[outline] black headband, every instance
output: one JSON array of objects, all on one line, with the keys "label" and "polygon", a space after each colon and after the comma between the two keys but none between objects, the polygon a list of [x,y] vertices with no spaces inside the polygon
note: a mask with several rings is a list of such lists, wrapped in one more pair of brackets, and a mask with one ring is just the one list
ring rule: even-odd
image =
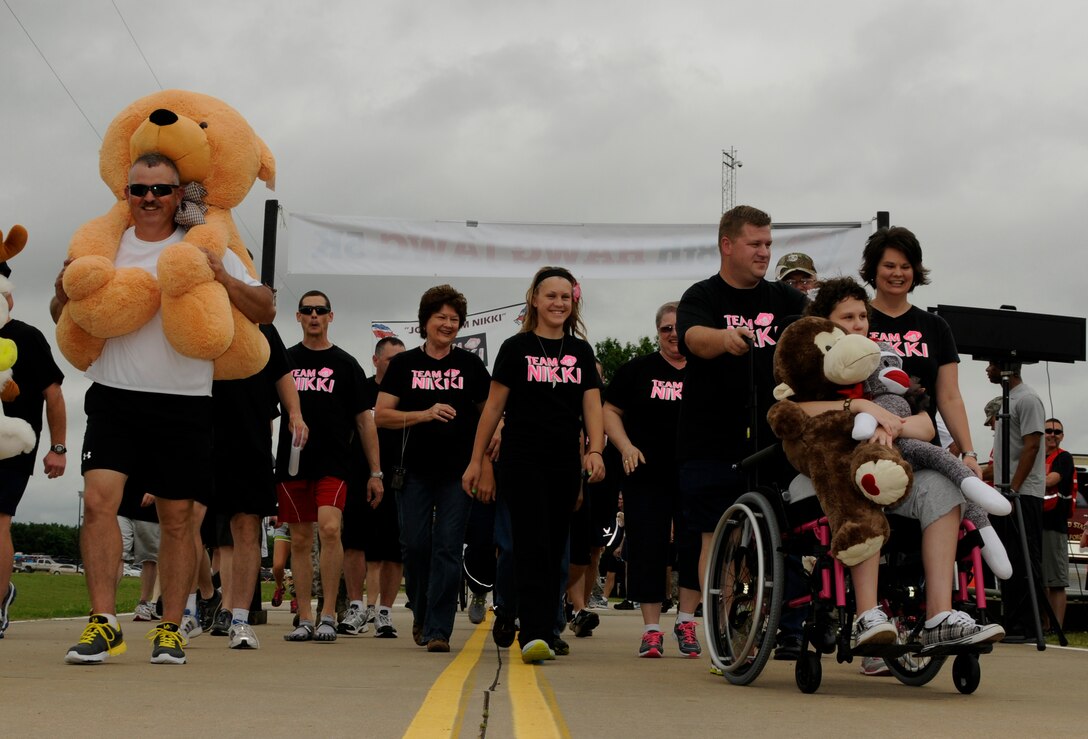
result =
[{"label": "black headband", "polygon": [[533,284],[533,290],[537,287],[546,279],[553,277],[559,277],[571,282],[572,285],[576,284],[574,279],[570,272],[565,269],[559,268],[551,268],[544,270],[538,274]]}]

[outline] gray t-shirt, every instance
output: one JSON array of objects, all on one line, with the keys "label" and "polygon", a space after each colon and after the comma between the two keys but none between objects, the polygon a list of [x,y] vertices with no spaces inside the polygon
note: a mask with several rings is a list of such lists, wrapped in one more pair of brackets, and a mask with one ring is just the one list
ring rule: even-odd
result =
[{"label": "gray t-shirt", "polygon": [[[1043,432],[1046,415],[1044,406],[1038,395],[1026,384],[1022,383],[1010,390],[1010,453],[1011,463],[1009,469],[1010,481],[1019,464],[1020,457],[1024,447],[1023,438],[1031,434],[1040,434],[1040,446],[1031,471],[1019,489],[1020,494],[1031,495],[1042,498],[1045,492],[1045,452],[1041,438]],[[995,431],[994,442],[994,476],[995,484],[999,484],[1002,480],[1003,461],[1002,456],[1002,432],[1003,422],[998,420]]]}]

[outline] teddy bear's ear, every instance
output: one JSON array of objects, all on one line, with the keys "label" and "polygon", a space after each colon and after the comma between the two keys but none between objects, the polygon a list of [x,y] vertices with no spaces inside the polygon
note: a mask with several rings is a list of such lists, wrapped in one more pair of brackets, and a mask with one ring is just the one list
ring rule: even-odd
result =
[{"label": "teddy bear's ear", "polygon": [[266,183],[266,187],[271,190],[275,191],[275,160],[270,150],[260,137],[256,137],[260,152],[260,167],[257,178]]},{"label": "teddy bear's ear", "polygon": [[[7,238],[2,240],[0,244],[0,261],[6,261],[19,254],[26,245],[28,235],[26,229],[22,226],[17,224],[12,226],[8,234]],[[0,233],[0,239],[2,239],[2,233]]]},{"label": "teddy bear's ear", "polygon": [[790,386],[785,383],[781,383],[773,390],[773,395],[776,400],[784,400],[794,395],[795,391]]}]

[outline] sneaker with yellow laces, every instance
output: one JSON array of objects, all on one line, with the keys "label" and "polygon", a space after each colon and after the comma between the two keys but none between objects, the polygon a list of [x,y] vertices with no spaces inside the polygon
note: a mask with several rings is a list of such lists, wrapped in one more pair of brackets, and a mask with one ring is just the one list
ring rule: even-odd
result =
[{"label": "sneaker with yellow laces", "polygon": [[146,637],[153,642],[153,649],[150,661],[154,664],[186,664],[186,658],[184,647],[187,643],[185,636],[180,630],[178,624],[165,621],[149,632]]},{"label": "sneaker with yellow laces", "polygon": [[64,662],[71,664],[96,664],[104,662],[108,656],[123,654],[127,648],[121,630],[110,625],[106,616],[102,614],[93,614],[85,628],[79,642],[68,650]]}]

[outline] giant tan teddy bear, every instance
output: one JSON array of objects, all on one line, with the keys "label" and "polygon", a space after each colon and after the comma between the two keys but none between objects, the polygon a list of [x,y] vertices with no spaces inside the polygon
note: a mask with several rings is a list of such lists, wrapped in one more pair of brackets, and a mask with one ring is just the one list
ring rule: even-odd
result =
[{"label": "giant tan teddy bear", "polygon": [[[69,299],[57,323],[57,340],[62,353],[76,368],[85,369],[99,356],[106,339],[130,333],[148,322],[161,307],[164,335],[179,354],[214,361],[215,379],[234,379],[250,376],[264,367],[270,350],[258,327],[231,305],[224,287],[216,281],[200,246],[221,257],[228,248],[236,254],[255,278],[257,274],[229,211],[242,202],[257,178],[273,187],[275,166],[272,154],[239,113],[215,97],[181,90],[167,90],[139,99],[120,113],[108,127],[100,153],[100,176],[118,199],[109,212],[83,225],[71,239],[63,284]],[[145,153],[160,153],[176,163],[182,184],[197,183],[205,187],[206,223],[191,226],[184,241],[164,248],[157,265],[157,279],[139,268],[115,268],[114,261],[122,234],[132,223],[125,193],[131,163]],[[196,202],[185,202],[185,209],[200,208]]]},{"label": "giant tan teddy bear", "polygon": [[844,400],[843,391],[855,390],[876,368],[880,360],[879,346],[861,335],[848,335],[829,320],[808,316],[790,325],[781,335],[774,355],[774,378],[781,383],[773,392],[778,400],[768,413],[770,428],[781,441],[788,460],[799,472],[809,476],[832,531],[831,554],[850,567],[878,553],[890,534],[890,527],[881,507],[895,503],[909,492],[913,479],[912,470],[894,447],[856,442],[853,437],[856,421],[850,410],[834,410],[811,417],[794,401]]}]

